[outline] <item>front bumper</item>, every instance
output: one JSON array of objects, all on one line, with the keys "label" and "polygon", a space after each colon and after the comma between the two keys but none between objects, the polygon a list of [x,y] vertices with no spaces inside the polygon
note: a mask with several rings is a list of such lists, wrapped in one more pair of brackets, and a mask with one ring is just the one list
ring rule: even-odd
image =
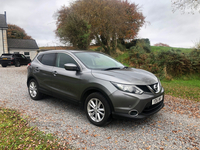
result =
[{"label": "front bumper", "polygon": [[129,119],[143,119],[148,117],[160,111],[164,106],[164,100],[159,103],[157,104],[159,105],[155,104],[158,106],[149,109],[147,110],[143,110],[145,111],[137,115],[131,115],[127,113],[121,113],[113,112],[112,115],[113,118],[122,119],[126,118]]},{"label": "front bumper", "polygon": [[[111,97],[114,108],[114,110],[112,113],[112,117],[115,118],[119,118],[124,119],[122,118],[133,119],[142,119],[152,115],[156,113],[161,110],[164,106],[164,89],[162,88],[161,92],[155,95],[151,93],[145,93],[141,95],[128,94],[120,91],[115,91],[117,92],[113,93]],[[152,100],[163,95],[163,99],[159,103],[152,105]],[[130,113],[131,111],[135,112],[137,113]]]}]

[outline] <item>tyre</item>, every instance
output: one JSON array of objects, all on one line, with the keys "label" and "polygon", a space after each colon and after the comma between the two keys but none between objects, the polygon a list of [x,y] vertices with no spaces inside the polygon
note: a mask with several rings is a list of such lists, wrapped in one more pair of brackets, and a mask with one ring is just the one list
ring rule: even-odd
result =
[{"label": "tyre", "polygon": [[31,79],[29,82],[28,86],[28,90],[30,97],[34,100],[40,100],[42,97],[42,95],[39,91],[38,83],[37,83],[35,79]]},{"label": "tyre", "polygon": [[15,62],[15,67],[20,67],[20,62],[18,61]]},{"label": "tyre", "polygon": [[1,63],[2,67],[7,67],[7,65],[6,64],[2,64]]},{"label": "tyre", "polygon": [[93,124],[97,126],[104,126],[110,122],[111,114],[111,110],[109,104],[106,99],[102,94],[96,92],[91,94],[87,97],[87,98],[85,102],[85,110],[88,120]]}]

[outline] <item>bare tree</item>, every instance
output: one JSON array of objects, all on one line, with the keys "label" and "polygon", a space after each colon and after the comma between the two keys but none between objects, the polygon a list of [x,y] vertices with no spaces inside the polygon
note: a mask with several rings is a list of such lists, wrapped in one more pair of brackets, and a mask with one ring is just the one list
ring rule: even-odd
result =
[{"label": "bare tree", "polygon": [[172,0],[173,11],[175,12],[175,11],[179,9],[180,10],[184,13],[188,11],[190,13],[194,13],[194,11],[198,11],[200,14],[200,0]]}]

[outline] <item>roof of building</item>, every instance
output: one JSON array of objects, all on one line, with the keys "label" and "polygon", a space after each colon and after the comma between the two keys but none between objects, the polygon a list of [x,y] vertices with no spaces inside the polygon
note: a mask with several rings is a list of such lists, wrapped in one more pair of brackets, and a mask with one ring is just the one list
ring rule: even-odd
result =
[{"label": "roof of building", "polygon": [[12,48],[23,49],[39,49],[39,48],[35,40],[31,39],[9,39],[7,40],[8,42],[8,48]]},{"label": "roof of building", "polygon": [[0,14],[0,28],[8,28],[8,27],[5,16],[4,14]]}]

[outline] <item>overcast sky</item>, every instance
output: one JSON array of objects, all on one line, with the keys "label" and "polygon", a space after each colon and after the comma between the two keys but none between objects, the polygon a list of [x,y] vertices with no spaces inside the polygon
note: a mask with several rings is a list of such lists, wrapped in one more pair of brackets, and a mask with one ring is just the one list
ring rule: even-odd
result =
[{"label": "overcast sky", "polygon": [[[128,0],[134,2],[140,6],[143,13],[146,17],[146,21],[150,23],[143,27],[141,29],[138,36],[140,38],[149,38],[152,45],[161,42],[169,45],[175,47],[193,47],[196,42],[200,41],[200,13],[196,12],[193,16],[193,14],[182,14],[178,9],[174,14],[172,11],[171,0]],[[39,46],[52,46],[59,45],[59,39],[55,37],[56,21],[53,16],[56,11],[61,8],[62,4],[68,6],[70,2],[73,2],[73,0],[0,0],[0,14],[3,14],[5,10],[7,14],[7,22],[11,24],[15,24],[19,26],[25,30],[27,34],[31,36],[35,39]]]}]

